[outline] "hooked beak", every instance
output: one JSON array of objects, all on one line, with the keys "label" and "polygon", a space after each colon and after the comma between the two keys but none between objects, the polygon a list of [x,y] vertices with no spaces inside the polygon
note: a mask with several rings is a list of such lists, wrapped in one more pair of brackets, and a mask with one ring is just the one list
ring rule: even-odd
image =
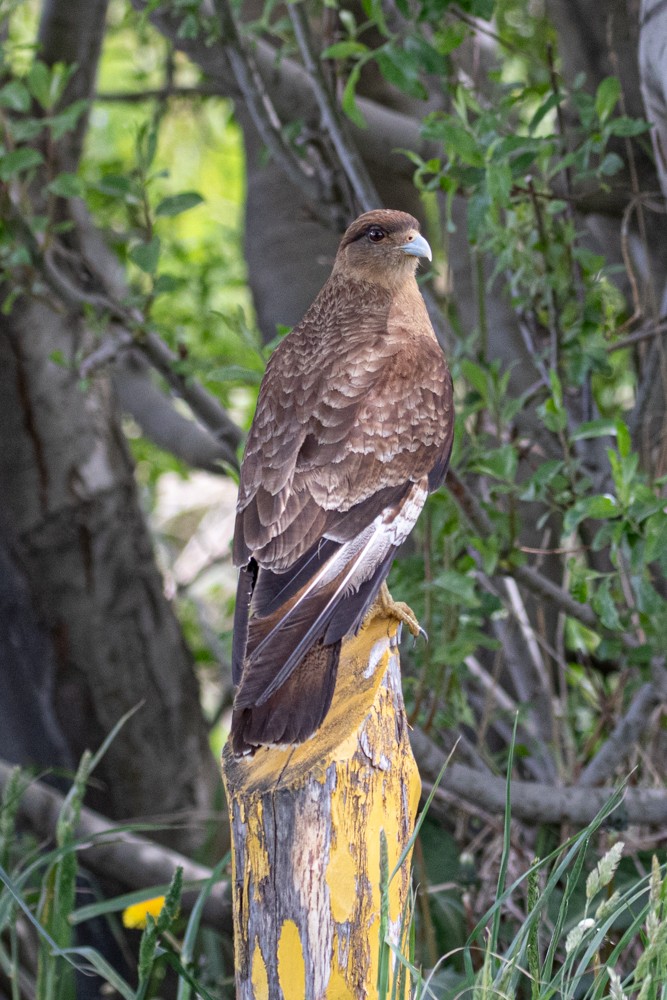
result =
[{"label": "hooked beak", "polygon": [[414,236],[409,237],[408,241],[399,247],[407,254],[419,257],[425,257],[432,262],[432,252],[429,244],[425,238],[419,234],[414,234]]}]

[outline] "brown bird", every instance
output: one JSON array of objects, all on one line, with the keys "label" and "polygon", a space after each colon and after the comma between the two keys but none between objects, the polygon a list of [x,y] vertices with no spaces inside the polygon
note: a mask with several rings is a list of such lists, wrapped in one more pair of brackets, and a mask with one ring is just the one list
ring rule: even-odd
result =
[{"label": "brown bird", "polygon": [[[342,638],[357,632],[380,591],[390,601],[384,583],[396,551],[412,529],[428,495],[444,482],[453,434],[452,380],[437,342],[415,276],[419,257],[432,257],[415,218],[400,211],[380,210],[364,213],[345,231],[331,275],[304,317],[273,353],[266,369],[242,464],[234,542],[234,563],[240,567],[234,626],[233,677],[238,687],[233,709],[232,740],[236,755],[252,752],[260,745],[300,744],[318,730],[331,704]],[[417,624],[402,605],[392,609],[415,630]]]}]

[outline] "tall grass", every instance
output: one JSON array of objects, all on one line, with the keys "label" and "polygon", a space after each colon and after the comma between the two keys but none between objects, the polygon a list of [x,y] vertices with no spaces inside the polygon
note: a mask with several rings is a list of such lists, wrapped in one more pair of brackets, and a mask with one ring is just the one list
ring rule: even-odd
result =
[{"label": "tall grass", "polygon": [[[9,985],[12,1000],[35,996],[39,1000],[72,1000],[76,995],[76,978],[95,976],[125,1000],[146,1000],[158,990],[166,967],[171,967],[178,978],[177,1000],[190,1000],[195,996],[212,1000],[211,975],[201,976],[202,940],[208,940],[208,949],[217,947],[203,932],[201,922],[204,905],[213,885],[221,880],[230,857],[223,857],[204,884],[187,886],[200,889],[187,921],[179,914],[183,887],[182,870],[177,869],[169,886],[154,887],[82,906],[78,905],[79,849],[91,845],[77,840],[76,831],[86,785],[90,775],[126,719],[121,720],[95,755],[85,754],[60,811],[52,845],[38,844],[16,825],[22,794],[31,779],[17,768],[11,774],[0,803],[0,972]],[[134,974],[121,974],[97,948],[77,943],[77,930],[90,921],[109,920],[110,936],[119,937],[117,913],[146,904],[140,938],[123,942],[126,958],[134,956]],[[222,970],[215,983],[215,997],[232,996],[224,991],[230,983],[229,970],[216,960],[215,967]],[[165,893],[159,912],[153,915],[147,901]]]},{"label": "tall grass", "polygon": [[[508,781],[507,804],[495,900],[470,933],[465,944],[441,956],[429,971],[416,967],[414,947],[402,956],[393,948],[394,961],[409,974],[413,1000],[503,1000],[667,1000],[667,866],[654,857],[650,871],[619,890],[614,885],[625,845],[617,840],[595,864],[594,848],[623,798],[623,788],[619,788],[589,825],[543,858],[538,858],[510,885],[505,887],[510,851],[510,785]],[[401,937],[407,942],[414,940],[413,927],[405,926]],[[379,1000],[389,1000],[386,988],[379,991]],[[525,907],[523,920],[516,920],[517,909]],[[411,923],[415,907],[404,916]],[[430,800],[419,820],[424,819]]]},{"label": "tall grass", "polygon": [[[388,936],[388,887],[416,841],[438,786],[437,781],[410,841],[393,872],[388,869],[386,844],[383,850],[381,924],[378,1000],[459,1000],[498,1000],[667,1000],[667,867],[654,858],[650,871],[618,886],[624,846],[617,840],[597,859],[594,852],[624,794],[620,787],[590,825],[532,864],[508,885],[511,825],[509,786],[495,899],[470,933],[465,944],[441,956],[430,970],[418,967],[415,946],[415,895],[406,902],[398,947]],[[177,871],[169,887],[156,887],[81,906],[75,893],[79,867],[76,825],[87,780],[105,748],[94,756],[85,755],[63,805],[52,845],[39,845],[16,827],[20,800],[29,779],[16,768],[7,784],[0,806],[0,969],[11,990],[11,1000],[33,995],[42,1000],[68,1000],[75,995],[76,975],[96,975],[125,1000],[145,1000],[159,993],[164,968],[170,967],[177,976],[177,1000],[215,1000],[233,995],[228,964],[221,960],[220,943],[212,943],[200,921],[210,887],[221,878],[228,859],[223,859],[203,886],[187,921],[180,915],[181,873]],[[144,929],[135,950],[134,972],[122,974],[97,949],[76,943],[76,930],[88,921],[101,918],[112,920],[117,913],[164,892],[161,911],[152,917],[147,907]],[[201,968],[202,955],[210,962],[208,970]],[[520,906],[524,919],[516,918]]]}]

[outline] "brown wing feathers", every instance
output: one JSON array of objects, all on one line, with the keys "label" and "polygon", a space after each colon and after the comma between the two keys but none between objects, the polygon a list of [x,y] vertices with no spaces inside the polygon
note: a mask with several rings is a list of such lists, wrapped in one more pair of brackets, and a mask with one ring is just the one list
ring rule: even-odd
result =
[{"label": "brown wing feathers", "polygon": [[233,555],[240,569],[234,632],[234,679],[238,684],[232,727],[235,753],[253,752],[258,745],[303,742],[322,724],[333,695],[341,638],[358,630],[389,569],[396,550],[410,531],[428,493],[443,479],[451,446],[453,423],[451,381],[414,278],[416,256],[430,253],[414,219],[399,212],[378,211],[364,215],[350,227],[341,244],[332,275],[302,321],[274,352],[263,382],[242,468]]}]

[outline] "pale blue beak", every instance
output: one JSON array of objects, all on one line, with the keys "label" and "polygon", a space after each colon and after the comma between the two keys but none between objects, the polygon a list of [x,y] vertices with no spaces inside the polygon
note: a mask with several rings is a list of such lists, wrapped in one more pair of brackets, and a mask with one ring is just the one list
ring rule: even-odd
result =
[{"label": "pale blue beak", "polygon": [[425,238],[418,234],[416,234],[409,238],[407,242],[400,246],[405,253],[419,257],[425,257],[432,262],[432,252],[429,244]]}]

